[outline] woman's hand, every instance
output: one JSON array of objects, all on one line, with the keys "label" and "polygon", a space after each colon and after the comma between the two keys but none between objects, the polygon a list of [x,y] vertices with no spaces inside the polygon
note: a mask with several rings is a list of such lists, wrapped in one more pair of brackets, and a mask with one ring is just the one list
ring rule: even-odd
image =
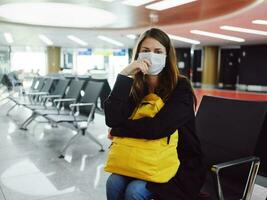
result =
[{"label": "woman's hand", "polygon": [[147,74],[148,72],[148,68],[149,68],[151,64],[148,60],[145,59],[141,60],[135,60],[126,67],[119,73],[126,76],[132,76],[141,71],[143,74]]}]

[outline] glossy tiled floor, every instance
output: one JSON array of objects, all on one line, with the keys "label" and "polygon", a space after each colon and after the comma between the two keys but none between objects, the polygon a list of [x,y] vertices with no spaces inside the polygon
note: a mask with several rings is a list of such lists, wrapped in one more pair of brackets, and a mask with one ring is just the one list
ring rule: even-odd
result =
[{"label": "glossy tiled floor", "polygon": [[[103,168],[107,153],[99,152],[99,147],[86,137],[82,136],[68,149],[65,159],[59,159],[60,151],[66,142],[75,132],[68,128],[61,126],[53,128],[46,123],[33,122],[29,127],[28,131],[20,131],[17,126],[30,114],[29,110],[22,107],[15,109],[11,112],[9,117],[5,116],[6,111],[13,104],[9,102],[3,101],[0,104],[0,196],[0,200],[35,200],[39,199],[52,200],[105,200],[105,184],[108,174],[103,171]],[[106,150],[110,142],[106,138],[107,128],[105,125],[103,115],[97,114],[94,122],[91,127],[92,132],[104,145]],[[37,118],[38,121],[45,121],[41,118]]]},{"label": "glossy tiled floor", "polygon": [[[18,129],[18,125],[28,116],[30,115],[30,111],[22,107],[18,107],[11,112],[9,118],[4,114],[13,103],[5,101],[0,101],[0,200],[82,200],[105,200],[105,184],[108,174],[103,171],[103,168],[107,154],[106,152],[99,152],[99,147],[86,137],[80,137],[68,150],[65,159],[58,159],[60,151],[68,139],[75,133],[70,129],[63,126],[59,126],[53,129],[48,123],[39,123],[45,120],[39,117],[30,125],[28,131],[22,131]],[[111,142],[106,138],[107,128],[105,125],[103,115],[97,114],[90,130],[103,144],[106,150]],[[253,198],[255,200],[265,200],[266,188],[257,188]],[[267,187],[267,181],[261,178],[261,183]]]}]

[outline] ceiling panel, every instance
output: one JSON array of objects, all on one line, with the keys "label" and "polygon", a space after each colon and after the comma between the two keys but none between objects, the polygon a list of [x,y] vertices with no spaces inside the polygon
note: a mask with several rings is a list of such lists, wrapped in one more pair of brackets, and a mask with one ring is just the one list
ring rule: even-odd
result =
[{"label": "ceiling panel", "polygon": [[[97,39],[97,35],[102,35],[110,37],[123,43],[126,48],[134,46],[135,41],[126,37],[127,34],[139,34],[150,27],[159,27],[169,33],[188,38],[201,41],[201,45],[239,45],[242,43],[231,42],[219,39],[200,36],[190,33],[190,30],[195,29],[219,33],[244,38],[247,44],[258,43],[267,43],[267,36],[254,35],[245,33],[239,33],[220,29],[220,26],[225,25],[237,26],[262,30],[267,32],[267,26],[262,25],[252,24],[251,21],[255,19],[263,19],[267,20],[267,0],[263,1],[247,0],[230,0],[226,1],[216,0],[199,0],[193,3],[163,11],[153,12],[143,7],[136,7],[138,8],[123,5],[120,0],[116,0],[112,3],[99,0],[83,1],[71,1],[65,0],[60,2],[73,3],[77,3],[88,6],[92,6],[114,12],[116,15],[121,16],[117,22],[111,26],[98,29],[91,29],[57,28],[38,26],[24,25],[5,22],[0,22],[0,45],[8,45],[3,36],[3,32],[11,32],[14,38],[14,46],[21,46],[25,45],[34,46],[45,46],[38,37],[38,34],[44,34],[53,41],[55,46],[68,47],[80,47],[68,39],[66,35],[74,35],[87,42],[89,47],[102,47],[106,48],[117,47]],[[159,16],[158,22],[152,22],[148,15],[152,13]],[[183,42],[173,41],[176,47],[182,47],[191,45]],[[0,3],[17,2],[5,0]],[[49,1],[52,2],[58,2],[60,1]]]}]

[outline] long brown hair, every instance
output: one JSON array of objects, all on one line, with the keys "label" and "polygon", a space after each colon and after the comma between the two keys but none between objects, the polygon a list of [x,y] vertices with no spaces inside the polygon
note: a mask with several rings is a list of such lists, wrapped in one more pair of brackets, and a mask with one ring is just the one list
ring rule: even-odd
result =
[{"label": "long brown hair", "polygon": [[[175,50],[172,44],[170,39],[166,33],[159,29],[155,28],[151,28],[143,33],[140,37],[134,50],[132,60],[137,60],[140,49],[143,41],[147,38],[153,38],[159,42],[165,47],[166,51],[166,65],[163,69],[159,76],[159,80],[160,84],[158,86],[155,91],[165,102],[171,93],[175,88],[179,79],[183,77],[179,72],[177,65],[177,60]],[[134,77],[134,82],[131,90],[131,94],[130,94],[133,98],[136,104],[139,104],[147,93],[147,86],[146,79],[142,72],[138,72]],[[192,88],[193,97],[194,95],[194,100],[196,100],[194,93]]]}]

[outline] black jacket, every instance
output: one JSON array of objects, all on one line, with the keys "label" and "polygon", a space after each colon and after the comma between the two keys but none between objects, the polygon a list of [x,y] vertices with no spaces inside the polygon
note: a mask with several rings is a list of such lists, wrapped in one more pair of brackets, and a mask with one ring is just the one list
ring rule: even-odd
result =
[{"label": "black jacket", "polygon": [[129,95],[133,81],[131,78],[119,74],[113,89],[111,93],[105,102],[105,114],[106,124],[110,127],[112,127],[112,136],[151,139],[157,139],[171,135],[174,131],[178,129],[179,135],[179,139],[177,151],[181,163],[177,174],[168,183],[156,183],[148,182],[147,187],[152,193],[156,195],[157,199],[164,200],[191,200],[196,199],[205,178],[205,169],[202,160],[202,155],[199,141],[195,133],[195,116],[193,106],[193,97],[190,84],[185,78],[180,78],[176,87],[166,102],[163,108],[152,118],[147,117],[136,120],[132,120],[128,119],[136,105],[129,96]]}]

